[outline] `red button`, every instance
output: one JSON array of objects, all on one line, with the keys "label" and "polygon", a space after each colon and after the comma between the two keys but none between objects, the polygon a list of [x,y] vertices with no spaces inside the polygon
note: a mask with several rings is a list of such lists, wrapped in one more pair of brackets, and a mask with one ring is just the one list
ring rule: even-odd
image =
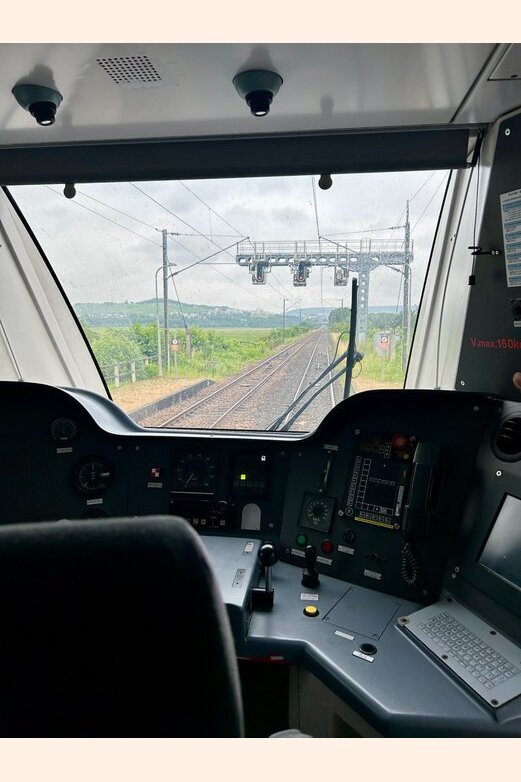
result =
[{"label": "red button", "polygon": [[324,540],[321,545],[321,548],[324,553],[330,553],[334,550],[334,545],[332,541],[330,540]]}]

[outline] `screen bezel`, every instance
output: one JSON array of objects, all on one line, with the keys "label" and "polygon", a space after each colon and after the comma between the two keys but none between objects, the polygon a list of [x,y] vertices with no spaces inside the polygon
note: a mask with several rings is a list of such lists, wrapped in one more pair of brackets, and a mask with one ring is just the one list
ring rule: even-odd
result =
[{"label": "screen bezel", "polygon": [[492,536],[509,500],[515,500],[519,504],[519,508],[521,511],[521,499],[511,494],[506,493],[503,498],[502,502],[498,509],[497,513],[489,529],[480,551],[478,560],[478,564],[493,576],[504,582],[505,584],[521,593],[521,576],[519,585],[515,583],[499,572],[483,562],[483,557],[490,542]]},{"label": "screen bezel", "polygon": [[503,473],[502,478],[494,488],[487,486],[487,491],[475,492],[465,514],[464,527],[468,531],[458,541],[456,554],[451,563],[451,586],[456,594],[458,590],[457,581],[462,578],[472,586],[505,608],[517,617],[521,616],[521,589],[480,563],[480,558],[508,495],[521,502],[519,494],[519,481],[515,476]]}]

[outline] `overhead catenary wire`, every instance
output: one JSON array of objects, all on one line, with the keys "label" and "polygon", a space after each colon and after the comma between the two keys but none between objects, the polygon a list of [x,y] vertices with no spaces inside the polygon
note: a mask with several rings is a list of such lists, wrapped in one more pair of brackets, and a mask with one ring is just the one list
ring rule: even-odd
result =
[{"label": "overhead catenary wire", "polygon": [[[395,225],[379,228],[372,228],[338,232],[326,231],[324,232],[328,237],[353,235],[356,236],[360,234],[388,231],[386,230],[394,231],[402,228],[401,221],[405,213],[406,209],[404,209],[401,214]],[[417,190],[407,199],[410,204],[437,172],[437,170],[432,172]],[[324,234],[321,238],[331,241]],[[388,243],[392,240],[389,238]]]},{"label": "overhead catenary wire", "polygon": [[144,225],[156,231],[158,230],[157,227],[141,219],[127,213],[93,196],[88,194],[81,190],[77,189],[76,193],[82,196],[82,197],[87,198],[118,213]]},{"label": "overhead catenary wire", "polygon": [[[291,294],[291,292],[287,290],[284,286],[276,276],[272,269],[271,274],[272,276],[275,280],[284,295],[285,298],[291,299],[294,294]],[[267,281],[267,284],[280,295],[280,292],[277,292],[275,288]]]},{"label": "overhead catenary wire", "polygon": [[237,245],[236,241],[225,248],[221,248],[213,253],[203,258],[198,258],[197,254],[189,248],[179,243],[182,247],[196,257],[198,260],[186,266],[181,266],[177,272],[171,272],[170,276],[174,275],[176,276],[183,271],[187,270],[200,264],[204,264],[222,276],[230,282],[245,291],[250,295],[256,296],[253,290],[247,288],[231,278],[219,269],[215,268],[217,264],[206,264],[205,262],[211,258],[220,254],[220,252],[228,251],[232,247]]},{"label": "overhead catenary wire", "polygon": [[[138,186],[134,183],[130,182],[130,184],[148,198],[171,214],[193,230],[197,232],[199,236],[210,242],[220,249],[223,252],[225,252],[233,258],[234,256],[229,252],[227,248],[223,248],[216,242],[201,233],[197,229],[174,212]],[[243,290],[247,291],[249,295],[257,295],[251,290],[246,288],[217,269],[214,269],[228,280]],[[277,292],[275,288],[267,281],[267,285]],[[241,239],[248,239],[250,238],[241,236]],[[238,243],[234,243],[232,247]]]},{"label": "overhead catenary wire", "polygon": [[[394,231],[398,229],[403,227],[401,223],[402,219],[407,211],[407,205],[402,211],[394,227],[391,228],[391,233],[384,247],[384,251],[391,242]],[[415,191],[413,195],[408,198],[407,201],[410,204],[433,177],[438,171],[433,171],[427,178],[419,188]]]},{"label": "overhead catenary wire", "polygon": [[[166,211],[199,235],[202,238],[220,248],[221,250],[226,251],[216,242],[214,240],[203,234],[194,226],[182,218],[172,210],[156,199],[133,182],[129,182],[129,184]],[[242,239],[246,237],[241,237]]]},{"label": "overhead catenary wire", "polygon": [[[93,201],[105,207],[141,224],[155,231],[160,231],[160,229],[155,226],[120,209],[96,197],[77,189],[76,193],[83,197]],[[176,232],[176,235],[181,236],[196,236],[200,235],[206,237],[206,235],[197,233],[180,233]],[[226,234],[214,234],[215,236],[219,236],[225,238],[232,238],[232,235]]]},{"label": "overhead catenary wire", "polygon": [[[144,240],[149,242],[156,246],[161,248],[162,245],[125,226],[109,217],[79,202],[74,199],[68,202],[82,208],[104,219]],[[56,190],[48,185],[43,185],[57,195],[63,197],[61,192]]]},{"label": "overhead catenary wire", "polygon": [[219,213],[198,195],[189,187],[183,181],[179,181],[179,184],[183,186],[186,189],[198,200],[220,219],[240,236],[243,236],[242,232],[241,232],[228,221]]},{"label": "overhead catenary wire", "polygon": [[448,172],[440,182],[429,201],[411,229],[411,236],[418,225],[420,221],[431,204],[438,192],[444,183],[448,176]]},{"label": "overhead catenary wire", "polygon": [[[129,184],[166,211],[175,217],[186,225],[192,230],[196,231],[201,237],[218,247],[220,252],[225,252],[233,258],[234,256],[230,253],[228,248],[221,247],[218,243],[204,235],[196,228],[159,201],[136,185],[135,183],[129,182]],[[214,270],[230,282],[248,293],[248,295],[255,295],[255,293],[234,280],[213,266],[210,266]],[[231,246],[235,246],[238,242],[234,242]],[[244,239],[249,237],[240,237]],[[191,266],[198,265],[196,264],[192,264]],[[212,255],[218,254],[217,252]]]},{"label": "overhead catenary wire", "polygon": [[[151,243],[160,248],[162,245],[140,234],[95,210],[94,210],[74,200],[71,203],[75,204],[100,217],[131,233]],[[220,254],[220,252],[227,251],[231,247],[236,246],[236,241],[226,248],[222,248],[208,256],[202,259],[198,259],[195,263],[182,267],[183,270],[190,268],[204,262],[210,258]],[[219,273],[230,282],[245,291],[250,295],[255,295],[252,291],[234,280],[216,268],[215,271]],[[193,255],[197,258],[197,254],[176,239],[174,239],[182,248]],[[56,194],[61,196],[61,193],[46,185],[46,187]],[[214,267],[214,264],[208,264],[208,266]]]}]

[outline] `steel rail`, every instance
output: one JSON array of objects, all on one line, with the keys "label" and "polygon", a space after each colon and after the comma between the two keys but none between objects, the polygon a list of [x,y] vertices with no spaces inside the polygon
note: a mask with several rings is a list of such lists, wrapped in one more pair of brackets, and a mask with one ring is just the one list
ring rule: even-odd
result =
[{"label": "steel rail", "polygon": [[[193,403],[183,410],[159,424],[159,428],[163,428],[168,426],[174,421],[186,415],[206,403],[211,399],[222,393],[227,389],[237,384],[245,378],[258,371],[271,362],[290,350],[293,345],[291,345],[270,356],[262,362],[227,383],[201,399]],[[303,349],[308,342],[312,340],[315,335],[304,337],[301,341],[296,343],[298,346],[297,350],[292,352],[291,356],[299,352]]]}]

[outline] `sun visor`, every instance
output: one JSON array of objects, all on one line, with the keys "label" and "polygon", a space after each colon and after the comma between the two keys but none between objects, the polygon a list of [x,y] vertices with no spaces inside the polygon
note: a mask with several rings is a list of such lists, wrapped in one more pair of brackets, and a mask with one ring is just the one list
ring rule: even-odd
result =
[{"label": "sun visor", "polygon": [[47,183],[183,179],[369,172],[448,169],[468,168],[469,145],[476,134],[476,127],[439,127],[281,135],[263,135],[94,143],[13,147],[0,147],[0,185],[11,185]]}]

